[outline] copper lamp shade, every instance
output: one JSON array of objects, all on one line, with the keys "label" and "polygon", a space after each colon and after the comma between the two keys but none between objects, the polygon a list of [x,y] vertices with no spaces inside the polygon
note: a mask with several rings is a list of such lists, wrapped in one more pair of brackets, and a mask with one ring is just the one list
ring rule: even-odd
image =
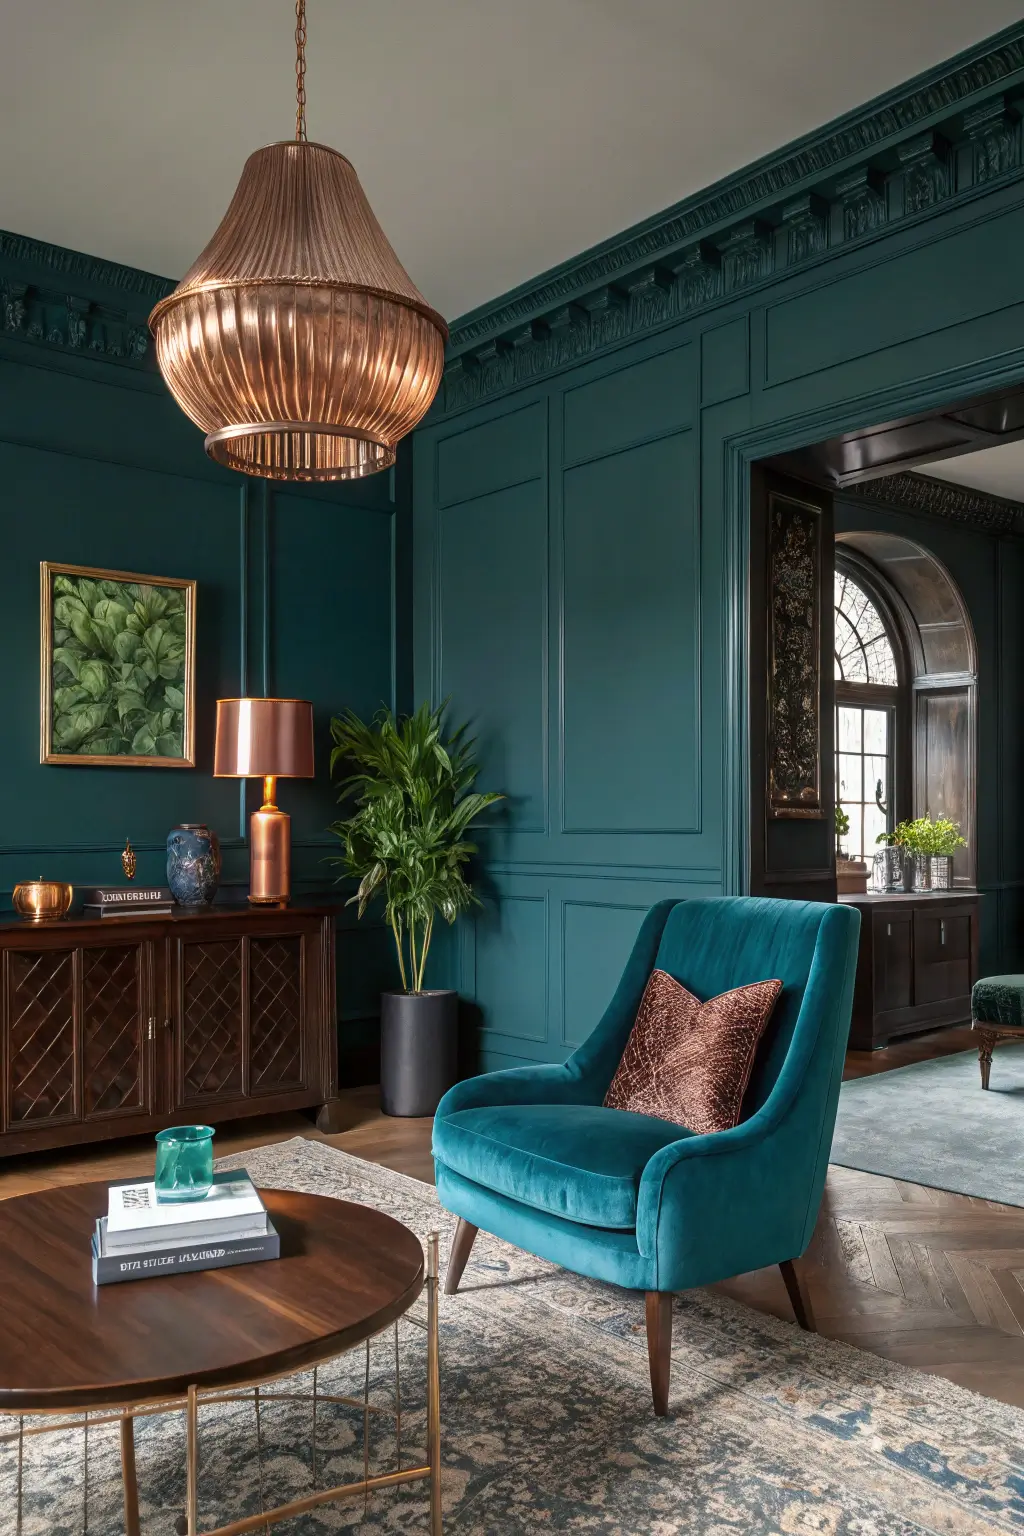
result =
[{"label": "copper lamp shade", "polygon": [[309,701],[290,699],[244,698],[218,701],[214,765],[215,777],[262,777],[264,781],[264,802],[250,818],[250,902],[257,904],[286,902],[290,894],[290,817],[278,808],[275,801],[277,777],[314,777],[313,712]]},{"label": "copper lamp shade", "polygon": [[180,408],[205,432],[208,455],[230,468],[270,479],[318,481],[361,477],[392,465],[398,440],[418,423],[434,398],[441,376],[447,327],[410,281],[375,217],[350,162],[336,150],[299,139],[270,145],[249,156],[230,206],[214,236],[173,293],[159,303],[150,316],[159,367]]}]

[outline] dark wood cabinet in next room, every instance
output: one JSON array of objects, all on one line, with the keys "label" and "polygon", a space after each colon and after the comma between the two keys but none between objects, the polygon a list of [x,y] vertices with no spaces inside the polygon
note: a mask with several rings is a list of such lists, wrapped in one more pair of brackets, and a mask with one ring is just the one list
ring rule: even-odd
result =
[{"label": "dark wood cabinet in next room", "polygon": [[247,906],[161,916],[71,920],[34,926],[17,920],[0,923],[0,1082],[0,1155],[154,1131],[170,1123],[220,1121],[278,1111],[319,1106],[324,1127],[330,1128],[338,1088],[333,909],[325,907],[251,908]]},{"label": "dark wood cabinet in next room", "polygon": [[855,1049],[876,1049],[903,1035],[970,1022],[970,991],[978,972],[978,932],[979,898],[975,892],[954,891],[947,894],[887,894],[841,897],[841,901],[860,909],[862,921],[850,1043]]}]

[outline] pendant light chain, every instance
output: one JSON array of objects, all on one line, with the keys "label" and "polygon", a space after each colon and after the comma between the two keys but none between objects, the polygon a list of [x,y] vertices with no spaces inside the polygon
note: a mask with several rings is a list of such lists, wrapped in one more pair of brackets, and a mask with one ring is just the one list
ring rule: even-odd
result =
[{"label": "pendant light chain", "polygon": [[304,143],[307,139],[305,113],[306,101],[305,80],[306,64],[305,60],[306,28],[305,0],[296,0],[296,28],[295,32],[296,54],[296,76],[297,98],[296,123],[296,141]]}]

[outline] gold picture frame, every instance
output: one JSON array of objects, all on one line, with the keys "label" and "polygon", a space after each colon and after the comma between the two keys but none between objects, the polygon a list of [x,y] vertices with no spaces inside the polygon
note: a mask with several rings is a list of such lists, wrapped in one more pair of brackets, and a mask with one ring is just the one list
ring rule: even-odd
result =
[{"label": "gold picture frame", "polygon": [[40,761],[44,764],[194,768],[195,764],[195,653],[196,581],[43,561],[41,565]]}]

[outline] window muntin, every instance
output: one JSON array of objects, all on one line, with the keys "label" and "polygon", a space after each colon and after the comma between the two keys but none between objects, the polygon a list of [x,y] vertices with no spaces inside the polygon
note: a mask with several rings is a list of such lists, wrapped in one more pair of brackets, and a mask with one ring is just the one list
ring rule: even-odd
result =
[{"label": "window muntin", "polygon": [[858,703],[836,702],[836,798],[849,818],[849,832],[840,840],[843,850],[849,858],[870,861],[876,851],[877,836],[891,829],[894,708],[888,704],[877,707]]},{"label": "window muntin", "polygon": [[899,681],[894,652],[879,611],[865,590],[847,573],[837,569],[835,577],[835,677],[837,681],[897,686]]}]

